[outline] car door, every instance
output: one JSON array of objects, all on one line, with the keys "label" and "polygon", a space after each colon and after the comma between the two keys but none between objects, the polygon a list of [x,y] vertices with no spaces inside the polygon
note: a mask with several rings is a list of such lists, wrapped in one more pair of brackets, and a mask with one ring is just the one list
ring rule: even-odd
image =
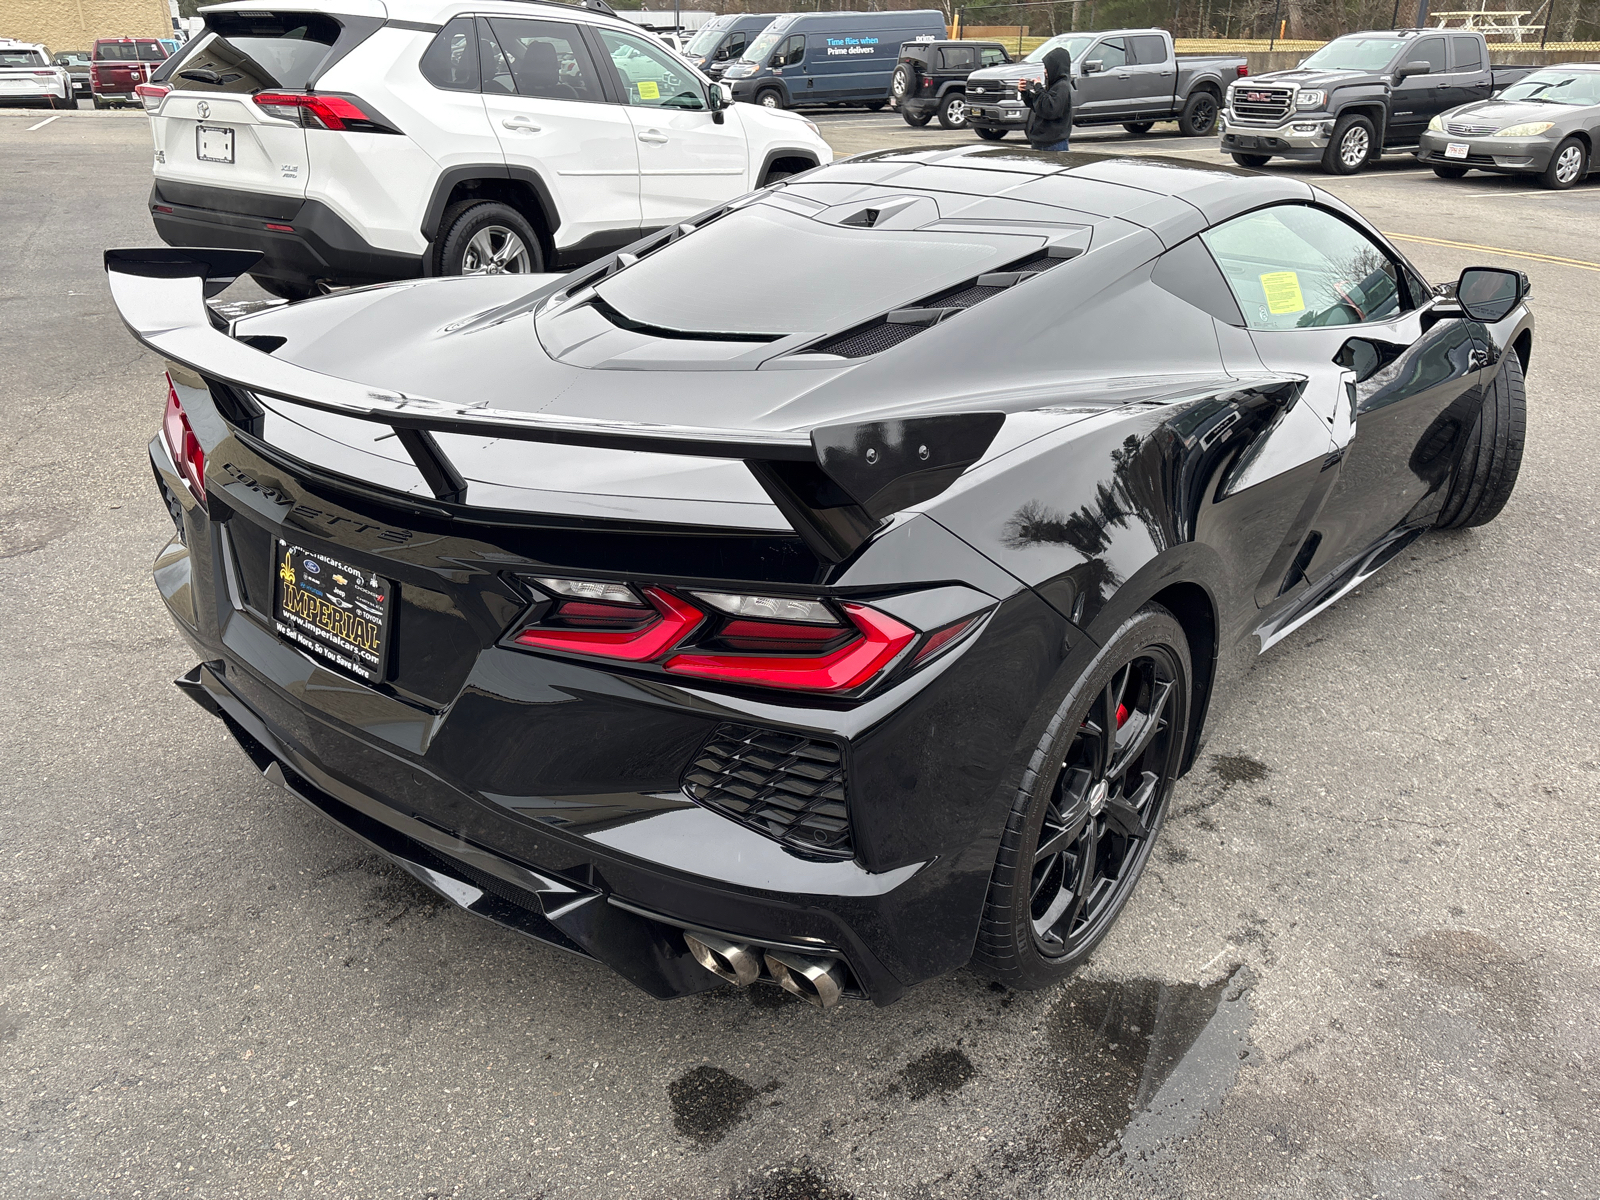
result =
[{"label": "car door", "polygon": [[477,19],[484,104],[509,168],[531,171],[546,185],[558,209],[557,244],[565,248],[596,234],[638,229],[641,223],[638,143],[626,105],[609,102],[599,70],[576,24],[561,21],[499,16]]},{"label": "car door", "polygon": [[389,85],[407,102],[430,115],[428,121],[408,130],[411,136],[444,172],[456,168],[505,162],[500,140],[486,110],[479,70],[479,41],[475,17],[467,15],[454,17],[431,41],[418,61],[420,80],[400,73]]},{"label": "car door", "polygon": [[1447,108],[1452,108],[1489,98],[1492,90],[1489,66],[1484,56],[1484,44],[1475,36],[1454,36],[1450,39],[1452,52],[1451,77]]},{"label": "car door", "polygon": [[633,35],[601,28],[594,31],[615,71],[636,141],[639,165],[641,218],[644,227],[657,227],[681,220],[748,190],[749,153],[739,105],[724,109],[720,123],[710,109],[704,83],[665,51]]},{"label": "car door", "polygon": [[1128,72],[1128,55],[1124,38],[1105,38],[1085,52],[1074,96],[1074,123],[1089,123],[1129,114],[1134,90],[1137,86]]},{"label": "car door", "polygon": [[[1313,527],[1314,538],[1303,564],[1306,577],[1314,582],[1402,527],[1429,522],[1438,511],[1477,408],[1492,344],[1483,326],[1464,317],[1433,313],[1436,301],[1413,272],[1365,232],[1333,212],[1307,204],[1284,204],[1261,209],[1221,224],[1201,235],[1233,290],[1261,360],[1269,370],[1307,374],[1307,394],[1329,425],[1340,461],[1339,474]],[[1348,364],[1361,356],[1345,348],[1353,337],[1367,344],[1380,367],[1360,380]]]},{"label": "car door", "polygon": [[1399,66],[1418,61],[1429,63],[1430,73],[1406,77],[1393,87],[1389,125],[1384,144],[1407,145],[1417,142],[1432,117],[1448,108],[1452,85],[1448,75],[1448,51],[1444,36],[1423,36],[1408,44],[1402,55]]},{"label": "car door", "polygon": [[1139,115],[1169,114],[1171,110],[1176,87],[1176,63],[1165,39],[1155,34],[1141,34],[1128,37],[1130,63],[1126,68],[1132,83],[1132,102]]}]

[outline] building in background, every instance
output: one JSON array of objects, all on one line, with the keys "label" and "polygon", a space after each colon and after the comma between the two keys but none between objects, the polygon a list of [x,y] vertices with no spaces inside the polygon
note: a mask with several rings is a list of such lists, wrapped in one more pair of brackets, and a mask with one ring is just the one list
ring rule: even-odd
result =
[{"label": "building in background", "polygon": [[170,39],[174,37],[173,12],[169,0],[4,0],[0,5],[0,35],[45,45],[53,53],[71,50],[88,50],[98,37],[148,37]]}]

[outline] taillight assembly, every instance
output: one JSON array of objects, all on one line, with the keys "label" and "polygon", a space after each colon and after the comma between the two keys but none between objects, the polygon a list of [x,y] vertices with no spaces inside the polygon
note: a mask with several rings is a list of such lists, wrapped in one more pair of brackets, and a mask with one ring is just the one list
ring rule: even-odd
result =
[{"label": "taillight assembly", "polygon": [[251,97],[256,106],[273,117],[299,122],[303,127],[345,132],[399,133],[397,129],[380,116],[352,97],[331,94],[302,92],[263,92],[256,93]]},{"label": "taillight assembly", "polygon": [[1236,66],[1236,75],[1239,77],[1247,77],[1249,73],[1249,69],[1247,64],[1240,64]]},{"label": "taillight assembly", "polygon": [[162,425],[163,436],[176,468],[191,492],[203,506],[207,501],[204,482],[205,454],[190,425],[170,376],[167,375],[168,397]]},{"label": "taillight assembly", "polygon": [[136,86],[134,91],[147,111],[153,111],[159,108],[163,100],[171,89],[167,84],[144,83]]},{"label": "taillight assembly", "polygon": [[669,674],[719,682],[814,693],[850,693],[867,685],[912,651],[917,666],[951,646],[978,621],[978,613],[927,634],[870,605],[856,602],[702,591],[680,594],[657,587],[634,587],[625,583],[540,577],[533,580],[545,595],[510,639],[512,646],[655,666]]}]

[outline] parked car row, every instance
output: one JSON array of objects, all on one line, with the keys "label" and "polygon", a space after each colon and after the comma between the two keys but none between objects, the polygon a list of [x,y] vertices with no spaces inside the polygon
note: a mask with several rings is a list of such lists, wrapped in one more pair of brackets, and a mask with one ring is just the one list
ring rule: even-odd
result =
[{"label": "parked car row", "polygon": [[82,99],[91,99],[96,108],[138,102],[137,89],[151,78],[152,74],[169,56],[167,45],[158,39],[117,37],[97,39],[91,51],[64,51],[51,56],[45,46],[0,38],[0,102],[30,104],[50,108],[76,108]]}]

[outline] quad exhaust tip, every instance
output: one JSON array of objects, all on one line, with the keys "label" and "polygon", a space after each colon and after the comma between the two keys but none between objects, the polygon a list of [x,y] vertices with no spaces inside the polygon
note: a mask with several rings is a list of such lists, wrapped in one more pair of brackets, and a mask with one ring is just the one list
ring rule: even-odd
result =
[{"label": "quad exhaust tip", "polygon": [[820,1009],[829,1009],[837,1004],[842,994],[844,979],[843,969],[837,959],[804,956],[784,951],[767,950],[764,955],[764,961],[772,977],[786,990]]},{"label": "quad exhaust tip", "polygon": [[741,987],[749,986],[762,978],[764,964],[768,976],[788,992],[821,1009],[833,1008],[842,997],[846,970],[837,958],[808,956],[785,951],[767,950],[763,952],[752,946],[735,943],[705,932],[686,933],[684,938],[692,955],[701,966],[720,977]]},{"label": "quad exhaust tip", "polygon": [[707,970],[739,986],[750,986],[761,976],[761,961],[751,947],[737,944],[705,933],[686,934],[685,940],[695,960]]}]

